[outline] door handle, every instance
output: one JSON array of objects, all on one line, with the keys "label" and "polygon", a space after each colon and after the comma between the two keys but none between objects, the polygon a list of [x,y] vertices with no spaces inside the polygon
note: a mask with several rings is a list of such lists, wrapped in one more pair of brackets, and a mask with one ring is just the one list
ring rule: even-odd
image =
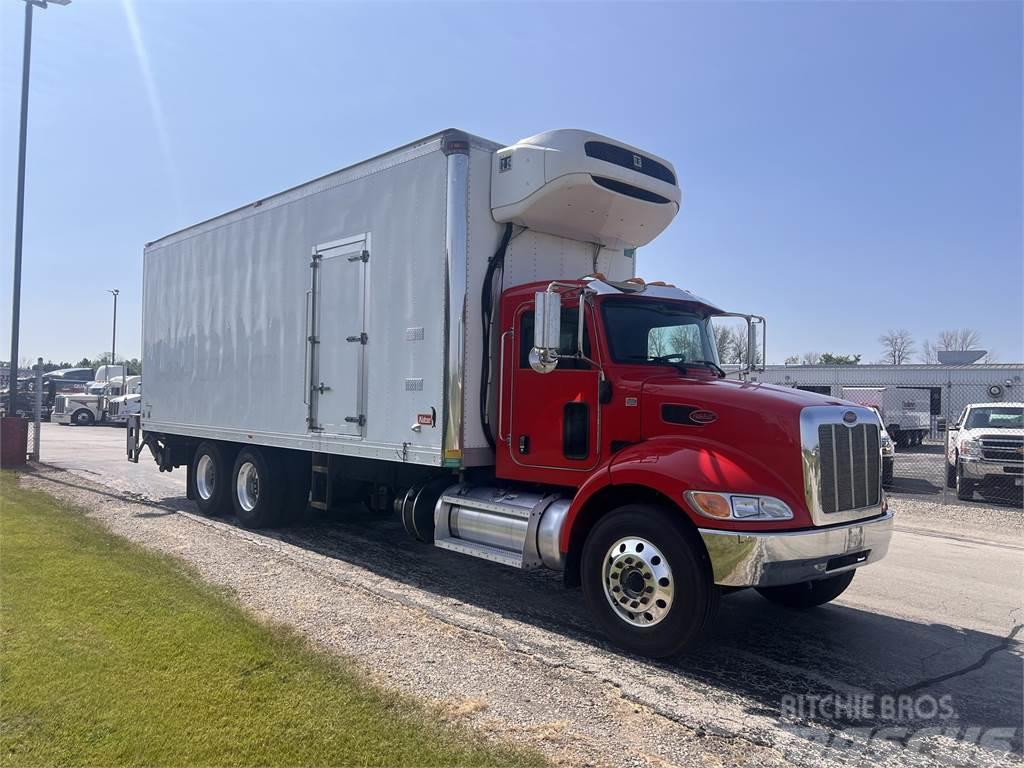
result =
[{"label": "door handle", "polygon": [[310,301],[312,293],[312,289],[306,291],[305,304],[305,319],[307,334],[306,342],[304,346],[303,381],[303,403],[309,405],[309,377],[311,373],[309,355],[310,348],[312,341],[309,335],[311,323],[310,306]]},{"label": "door handle", "polygon": [[312,388],[322,395],[326,391],[330,391],[331,387],[327,386],[322,382],[317,386]]}]

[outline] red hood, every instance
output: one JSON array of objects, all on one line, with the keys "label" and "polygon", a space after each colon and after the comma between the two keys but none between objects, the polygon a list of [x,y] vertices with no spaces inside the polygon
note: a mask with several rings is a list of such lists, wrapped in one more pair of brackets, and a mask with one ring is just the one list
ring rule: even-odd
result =
[{"label": "red hood", "polygon": [[[642,385],[645,404],[649,397],[653,403],[677,403],[697,406],[714,411],[719,408],[719,421],[733,421],[733,417],[742,415],[744,429],[750,429],[751,421],[775,422],[782,415],[798,419],[800,411],[805,407],[819,405],[842,405],[841,401],[831,397],[801,390],[762,383],[713,378],[701,379],[666,375],[649,378]],[[654,433],[647,432],[648,422],[645,408],[645,438],[665,433],[657,428]],[[660,414],[656,413],[657,422],[661,421]],[[791,426],[798,427],[794,421],[790,421]]]},{"label": "red hood", "polygon": [[[753,483],[753,475],[760,475],[763,481],[769,475],[788,503],[803,504],[803,470],[800,437],[800,412],[810,405],[841,405],[836,399],[814,393],[766,384],[717,379],[697,379],[666,375],[651,378],[643,383],[641,403],[642,437],[647,440],[672,436],[685,437],[688,444],[735,457],[737,467],[744,466],[754,474],[746,475]],[[683,406],[664,412],[662,406]],[[704,410],[691,420],[687,414]],[[733,488],[739,492],[748,488]],[[685,423],[672,423],[680,419]]]}]

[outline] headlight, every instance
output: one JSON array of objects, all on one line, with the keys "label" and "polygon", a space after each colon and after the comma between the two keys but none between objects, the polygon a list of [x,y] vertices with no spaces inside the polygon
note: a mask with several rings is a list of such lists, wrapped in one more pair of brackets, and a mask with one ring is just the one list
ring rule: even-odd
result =
[{"label": "headlight", "polygon": [[964,457],[973,458],[981,458],[982,454],[980,441],[972,439],[966,439],[961,443],[960,450],[960,455]]},{"label": "headlight", "polygon": [[763,521],[793,519],[793,512],[785,503],[776,498],[767,496],[698,491],[687,491],[684,495],[692,508],[701,515],[713,519],[758,520]]}]

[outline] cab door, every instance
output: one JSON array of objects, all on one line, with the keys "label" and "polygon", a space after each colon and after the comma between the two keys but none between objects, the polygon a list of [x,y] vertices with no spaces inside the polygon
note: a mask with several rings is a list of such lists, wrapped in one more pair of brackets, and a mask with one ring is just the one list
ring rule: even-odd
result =
[{"label": "cab door", "polygon": [[[534,309],[532,302],[521,306],[516,314],[511,342],[513,359],[510,397],[511,411],[506,439],[508,459],[519,468],[590,471],[599,463],[600,430],[599,403],[599,370],[588,361],[576,358],[560,359],[556,369],[548,373],[538,373],[530,366],[529,355],[534,339]],[[573,356],[577,351],[578,306],[562,307],[559,355]],[[584,354],[592,358],[590,338],[594,338],[592,309],[588,307],[584,337]]]}]

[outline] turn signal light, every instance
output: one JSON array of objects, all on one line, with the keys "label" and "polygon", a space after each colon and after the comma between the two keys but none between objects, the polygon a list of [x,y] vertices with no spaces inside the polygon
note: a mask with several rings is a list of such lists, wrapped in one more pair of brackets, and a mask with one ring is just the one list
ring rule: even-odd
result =
[{"label": "turn signal light", "polygon": [[759,520],[784,520],[793,518],[793,512],[784,502],[774,497],[754,495],[696,491],[687,491],[684,495],[692,508],[701,515],[712,519]]},{"label": "turn signal light", "polygon": [[727,519],[731,517],[732,511],[729,501],[725,496],[715,493],[689,491],[686,495],[692,506],[700,513],[707,517],[718,519]]}]

